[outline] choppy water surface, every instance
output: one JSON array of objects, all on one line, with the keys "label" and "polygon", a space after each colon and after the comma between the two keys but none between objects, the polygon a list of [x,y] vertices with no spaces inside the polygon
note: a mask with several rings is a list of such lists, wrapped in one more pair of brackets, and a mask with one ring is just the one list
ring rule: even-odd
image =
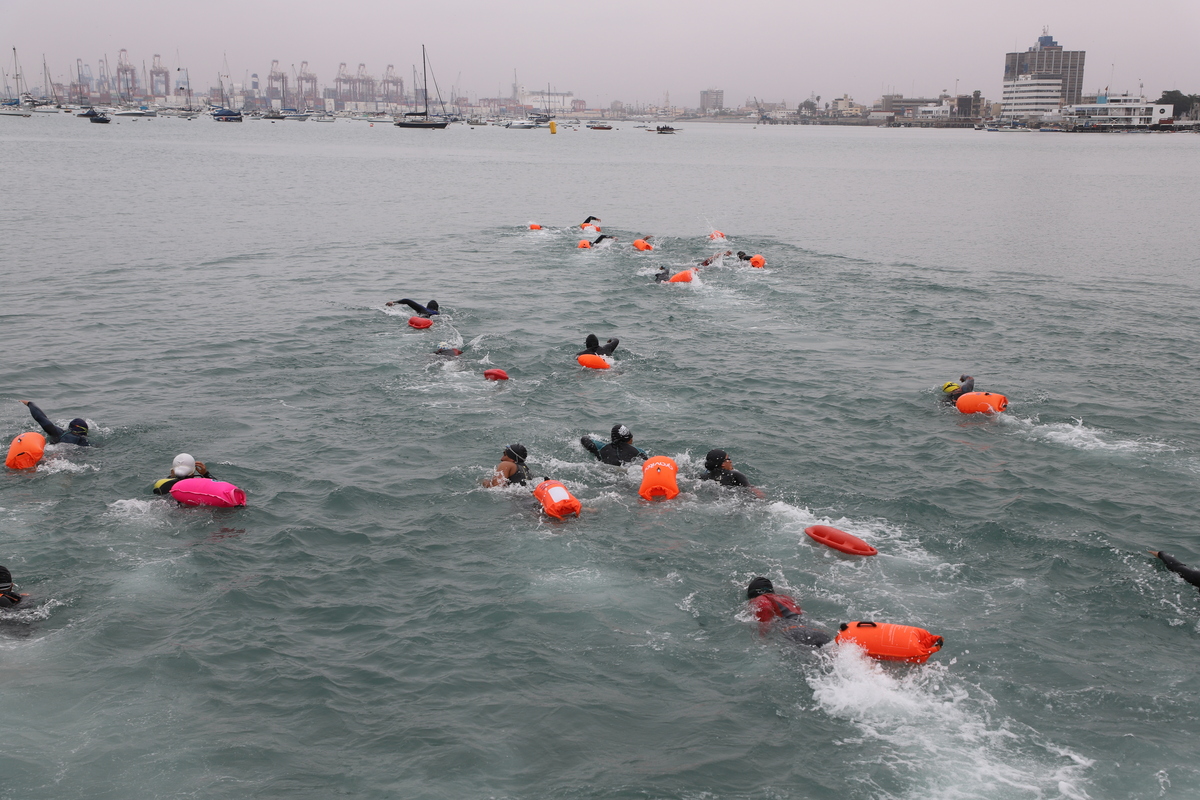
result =
[{"label": "choppy water surface", "polygon": [[[1158,547],[1200,564],[1196,506],[1200,437],[1193,406],[1200,292],[1191,219],[1200,199],[1200,136],[1001,136],[970,131],[850,130],[692,125],[676,136],[653,136],[626,123],[614,132],[453,127],[439,134],[380,125],[142,120],[99,126],[54,117],[3,122],[4,441],[32,425],[21,399],[36,399],[55,420],[91,419],[95,449],[53,448],[37,471],[0,480],[0,558],[36,604],[0,622],[6,744],[0,752],[0,798],[258,797],[531,798],[1140,798],[1200,796],[1200,691],[1195,674],[1200,594],[1144,556]],[[880,666],[849,651],[812,656],[758,633],[742,608],[745,583],[766,573],[823,626],[864,617],[920,625],[946,637],[947,646],[924,667]],[[623,421],[639,445],[680,462],[684,495],[667,504],[637,498],[638,473],[598,465],[577,442]],[[527,491],[478,486],[510,441],[526,443],[534,473],[562,479],[589,509],[565,525],[545,521]],[[183,509],[147,490],[185,450],[249,493],[243,510]],[[967,418],[937,403],[935,387],[965,371],[1012,400],[1000,419]],[[763,271],[725,261],[689,285],[654,285],[656,268],[681,269],[713,252],[711,229],[769,260]],[[696,481],[705,451],[720,445],[768,496],[762,501]],[[803,527],[829,522],[875,543],[879,557],[853,560],[810,542]],[[614,370],[584,373],[572,360],[587,332],[622,338]],[[385,300],[437,298],[447,313],[427,332],[414,332]],[[596,214],[617,244],[579,252],[577,222]],[[439,340],[467,350],[453,363],[430,355]],[[628,243],[649,233],[659,249],[637,254]],[[507,369],[508,383],[484,382],[487,367]]]}]

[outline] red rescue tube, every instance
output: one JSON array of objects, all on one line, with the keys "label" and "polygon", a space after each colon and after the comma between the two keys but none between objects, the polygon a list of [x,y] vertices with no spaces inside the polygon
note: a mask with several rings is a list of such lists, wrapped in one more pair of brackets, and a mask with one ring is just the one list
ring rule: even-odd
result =
[{"label": "red rescue tube", "polygon": [[724,239],[726,238],[724,233],[718,230],[715,230],[709,235],[709,239],[712,240]]},{"label": "red rescue tube", "polygon": [[674,499],[679,493],[676,478],[678,468],[676,463],[673,459],[663,456],[656,456],[646,460],[643,465],[643,477],[638,494],[648,501],[656,498],[667,499]]},{"label": "red rescue tube", "polygon": [[805,528],[805,533],[815,541],[845,553],[864,556],[872,556],[878,553],[877,549],[861,539],[853,535],[827,525],[817,525]]},{"label": "red rescue tube", "polygon": [[640,251],[650,251],[654,249],[654,246],[644,239],[637,239],[632,244],[634,248]]},{"label": "red rescue tube", "polygon": [[36,432],[26,432],[15,437],[12,441],[6,457],[5,466],[12,469],[29,469],[34,468],[43,456],[46,444],[44,435]]},{"label": "red rescue tube", "polygon": [[1005,411],[1009,402],[1004,395],[988,392],[971,392],[961,395],[956,402],[956,409],[965,414],[980,413],[993,414]]},{"label": "red rescue tube", "polygon": [[750,258],[749,262],[751,266],[757,268],[761,268],[765,267],[766,260],[761,254],[756,254]]},{"label": "red rescue tube", "polygon": [[864,648],[869,656],[878,660],[923,664],[934,653],[940,650],[944,643],[943,637],[931,633],[927,630],[911,626],[865,621],[843,622],[836,638],[837,643],[854,643]]},{"label": "red rescue tube", "polygon": [[695,273],[695,269],[688,269],[672,275],[667,282],[692,282]]},{"label": "red rescue tube", "polygon": [[577,245],[577,249],[591,249],[592,245],[590,241],[586,240],[580,240]]},{"label": "red rescue tube", "polygon": [[577,356],[577,362],[583,367],[602,370],[611,368],[611,363],[603,357],[599,355],[587,353]]},{"label": "red rescue tube", "polygon": [[431,327],[433,323],[433,319],[417,316],[413,316],[408,319],[408,324],[412,327],[418,329],[425,329]]},{"label": "red rescue tube", "polygon": [[509,377],[505,371],[497,368],[493,368],[484,371],[483,375],[485,379],[493,381],[500,380],[508,380]]},{"label": "red rescue tube", "polygon": [[530,223],[529,226],[529,230],[542,230],[542,226],[539,224],[534,223]]},{"label": "red rescue tube", "polygon": [[558,519],[562,520],[568,515],[579,516],[582,507],[580,501],[573,496],[562,482],[554,480],[544,480],[533,491],[534,496],[539,500],[545,513]]},{"label": "red rescue tube", "polygon": [[246,497],[243,491],[232,483],[201,478],[189,478],[177,482],[169,490],[173,498],[187,506],[237,507],[246,505]]}]

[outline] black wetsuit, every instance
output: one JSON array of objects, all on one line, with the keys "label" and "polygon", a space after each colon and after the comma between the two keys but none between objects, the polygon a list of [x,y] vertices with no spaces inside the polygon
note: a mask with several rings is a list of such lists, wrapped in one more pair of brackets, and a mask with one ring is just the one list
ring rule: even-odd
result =
[{"label": "black wetsuit", "polygon": [[195,474],[181,478],[177,477],[173,477],[166,479],[160,483],[157,483],[153,488],[153,493],[157,495],[169,495],[172,487],[177,483],[183,480],[194,478],[200,478],[214,480],[218,480],[210,473],[202,475]]},{"label": "black wetsuit", "polygon": [[629,463],[636,459],[647,459],[647,454],[639,448],[629,443],[610,443],[601,447],[597,441],[586,436],[581,438],[581,444],[601,461],[606,464],[617,466]]},{"label": "black wetsuit", "polygon": [[[586,349],[577,354],[577,356],[588,354],[594,355],[611,356],[619,344],[619,339],[610,337],[604,345],[598,345],[598,340],[589,335],[589,341],[585,343]],[[593,340],[596,344],[592,345]]]},{"label": "black wetsuit", "polygon": [[6,591],[0,592],[0,608],[10,608],[19,604],[24,598],[19,594],[10,590]]},{"label": "black wetsuit", "polygon": [[86,436],[63,430],[52,423],[41,409],[31,401],[28,406],[32,416],[47,434],[51,443],[56,444],[60,443],[73,444],[80,446],[91,446]]},{"label": "black wetsuit", "polygon": [[601,242],[606,239],[616,239],[617,237],[610,235],[605,234],[601,234],[599,237],[591,242],[592,245],[597,245]]},{"label": "black wetsuit", "polygon": [[719,468],[707,472],[702,476],[702,480],[712,480],[717,481],[723,486],[732,486],[751,487],[750,483],[744,474],[736,470],[726,470]]},{"label": "black wetsuit", "polygon": [[1165,552],[1159,551],[1158,557],[1168,569],[1184,578],[1187,582],[1200,589],[1200,569],[1191,568],[1185,565],[1176,558]]},{"label": "black wetsuit", "polygon": [[512,476],[507,479],[509,484],[514,484],[524,485],[533,480],[531,473],[528,467],[525,463],[518,463],[515,471]]},{"label": "black wetsuit", "polygon": [[655,274],[655,282],[667,282],[670,278],[670,273],[665,267],[661,268],[659,272]]},{"label": "black wetsuit", "polygon": [[440,314],[439,308],[429,308],[409,299],[402,299],[396,302],[409,306],[419,316],[427,318]]},{"label": "black wetsuit", "polygon": [[974,377],[967,376],[962,382],[959,390],[951,393],[945,394],[945,402],[954,403],[963,395],[975,391],[974,386]]}]

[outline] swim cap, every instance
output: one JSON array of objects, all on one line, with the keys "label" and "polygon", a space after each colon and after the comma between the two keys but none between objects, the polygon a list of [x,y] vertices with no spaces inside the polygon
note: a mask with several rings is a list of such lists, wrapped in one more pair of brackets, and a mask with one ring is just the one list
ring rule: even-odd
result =
[{"label": "swim cap", "polygon": [[12,577],[10,571],[5,566],[0,566],[0,591],[6,591],[12,589]]},{"label": "swim cap", "polygon": [[722,449],[712,449],[707,453],[705,461],[705,470],[712,471],[716,469],[728,458],[727,452]]},{"label": "swim cap", "polygon": [[585,340],[585,349],[594,349],[599,347],[599,342],[598,337],[594,334],[588,334]]},{"label": "swim cap", "polygon": [[183,478],[194,475],[195,471],[195,459],[189,454],[185,453],[181,453],[174,458],[172,466],[172,472],[176,477]]},{"label": "swim cap", "polygon": [[69,432],[86,435],[88,431],[87,421],[82,418],[76,418],[71,420],[68,426]]},{"label": "swim cap", "polygon": [[439,303],[435,300],[430,300],[426,305],[427,308],[436,312],[439,308]]},{"label": "swim cap", "polygon": [[761,595],[774,593],[773,583],[767,577],[755,577],[749,584],[747,588],[747,599],[753,599]]},{"label": "swim cap", "polygon": [[503,453],[511,458],[518,464],[524,464],[527,457],[527,448],[522,444],[517,443],[506,447]]},{"label": "swim cap", "polygon": [[948,382],[942,385],[942,392],[949,394],[957,391],[961,388],[959,384],[952,382]]},{"label": "swim cap", "polygon": [[450,344],[444,341],[438,343],[437,350],[439,351],[452,349]]},{"label": "swim cap", "polygon": [[631,441],[633,437],[631,430],[622,424],[616,424],[611,431],[611,439],[613,443],[622,443]]}]

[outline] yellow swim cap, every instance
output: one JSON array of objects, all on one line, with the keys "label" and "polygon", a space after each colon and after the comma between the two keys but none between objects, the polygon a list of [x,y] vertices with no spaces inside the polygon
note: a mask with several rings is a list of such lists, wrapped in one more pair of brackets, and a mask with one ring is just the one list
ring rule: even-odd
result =
[{"label": "yellow swim cap", "polygon": [[942,385],[942,392],[949,394],[957,391],[961,388],[959,384],[952,382],[948,382]]}]

